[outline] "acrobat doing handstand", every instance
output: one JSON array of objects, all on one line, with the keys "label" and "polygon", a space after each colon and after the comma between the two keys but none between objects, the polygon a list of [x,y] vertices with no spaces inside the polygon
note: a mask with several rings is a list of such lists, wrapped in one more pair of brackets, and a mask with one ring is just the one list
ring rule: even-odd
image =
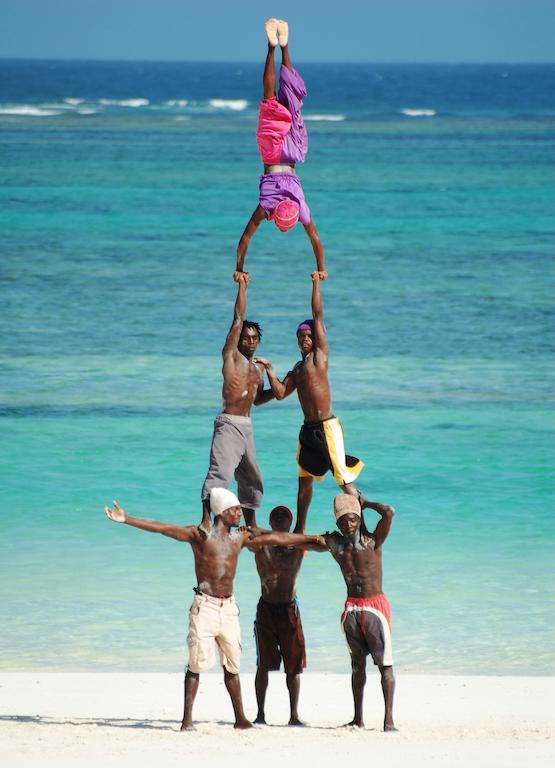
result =
[{"label": "acrobat doing handstand", "polygon": [[[301,113],[303,99],[307,93],[305,83],[299,74],[292,66],[288,48],[288,24],[284,21],[271,18],[266,22],[265,29],[268,40],[268,48],[263,77],[263,99],[260,104],[257,133],[257,141],[264,167],[259,186],[259,203],[250,218],[238,244],[235,281],[243,271],[244,261],[250,240],[263,219],[273,220],[280,231],[286,232],[300,220],[311,242],[320,279],[326,279],[323,248],[315,225],[305,199],[303,189],[295,171],[295,164],[304,161],[308,148],[308,137]],[[276,97],[276,84],[274,50],[278,43],[281,49],[282,61],[279,78],[279,86]]]}]

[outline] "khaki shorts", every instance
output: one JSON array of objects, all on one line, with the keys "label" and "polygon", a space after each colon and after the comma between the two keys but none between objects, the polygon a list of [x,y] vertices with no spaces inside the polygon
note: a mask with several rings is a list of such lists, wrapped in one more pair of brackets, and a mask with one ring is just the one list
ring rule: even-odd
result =
[{"label": "khaki shorts", "polygon": [[221,665],[230,673],[237,674],[240,668],[241,643],[239,617],[239,609],[233,596],[226,598],[218,598],[202,594],[196,594],[189,612],[189,630],[187,640],[189,653],[188,668],[193,673],[205,672],[213,667],[215,662],[214,643],[216,642],[219,648]]}]

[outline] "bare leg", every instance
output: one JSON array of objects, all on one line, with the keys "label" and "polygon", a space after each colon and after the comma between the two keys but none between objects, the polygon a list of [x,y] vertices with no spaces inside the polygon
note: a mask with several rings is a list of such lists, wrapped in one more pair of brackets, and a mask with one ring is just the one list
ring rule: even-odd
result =
[{"label": "bare leg", "polygon": [[180,731],[189,731],[194,729],[192,718],[192,710],[195,698],[197,694],[199,685],[199,674],[187,670],[184,682],[184,712]]},{"label": "bare leg", "polygon": [[246,526],[257,527],[255,516],[255,510],[250,508],[242,507],[243,514]]},{"label": "bare leg", "polygon": [[224,681],[232,702],[235,716],[235,720],[234,729],[244,729],[251,728],[252,724],[246,717],[244,713],[242,701],[241,690],[239,675],[230,673],[224,667]]},{"label": "bare leg", "polygon": [[282,65],[286,67],[287,69],[291,70],[293,69],[289,53],[288,45],[286,45],[281,48],[282,60]]},{"label": "bare leg", "polygon": [[381,676],[381,683],[384,699],[385,706],[384,731],[396,731],[397,729],[394,724],[392,710],[393,712],[393,704],[395,685],[395,680],[392,666],[380,666],[379,668]]},{"label": "bare leg", "polygon": [[295,529],[296,533],[305,533],[307,513],[311,502],[313,489],[313,478],[309,476],[310,477],[299,477],[298,484],[297,511],[297,519]]},{"label": "bare leg", "polygon": [[257,716],[253,723],[260,724],[266,724],[265,717],[265,700],[268,684],[268,671],[259,667],[258,666],[255,678],[255,689],[258,709]]},{"label": "bare leg", "polygon": [[290,704],[290,719],[288,724],[291,726],[304,726],[304,723],[299,719],[298,712],[298,705],[300,690],[300,674],[288,674],[286,676],[287,687],[289,692]]},{"label": "bare leg", "polygon": [[274,47],[270,44],[268,44],[268,49],[263,76],[263,98],[266,100],[275,97],[275,87],[276,81],[275,72]]},{"label": "bare leg", "polygon": [[354,706],[354,718],[348,725],[364,728],[363,713],[363,697],[366,680],[366,658],[363,653],[352,654],[351,660],[352,664],[352,687]]}]

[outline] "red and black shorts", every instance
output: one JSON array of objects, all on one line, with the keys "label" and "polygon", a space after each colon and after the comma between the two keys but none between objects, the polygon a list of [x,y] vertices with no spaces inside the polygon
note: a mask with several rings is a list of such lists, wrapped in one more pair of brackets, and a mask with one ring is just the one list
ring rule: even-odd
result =
[{"label": "red and black shorts", "polygon": [[287,674],[300,674],[306,665],[305,642],[297,598],[291,602],[274,604],[260,598],[257,607],[256,618],[254,624],[254,632],[257,654],[257,667],[270,671],[276,671],[280,669],[282,659]]},{"label": "red and black shorts", "polygon": [[379,666],[391,666],[393,662],[391,627],[391,609],[386,596],[382,593],[363,598],[347,597],[344,611],[341,617],[341,621],[351,655],[371,655],[374,663]]}]

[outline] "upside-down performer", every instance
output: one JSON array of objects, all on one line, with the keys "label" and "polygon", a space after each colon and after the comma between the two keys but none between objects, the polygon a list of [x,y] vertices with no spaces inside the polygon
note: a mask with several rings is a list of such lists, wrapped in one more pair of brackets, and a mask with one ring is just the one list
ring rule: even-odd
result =
[{"label": "upside-down performer", "polygon": [[[269,19],[264,26],[268,40],[268,48],[263,77],[263,99],[260,104],[257,133],[257,141],[264,167],[259,186],[259,203],[250,218],[238,244],[235,279],[243,272],[244,262],[250,240],[263,219],[272,220],[281,232],[285,232],[292,228],[298,221],[302,223],[311,242],[321,280],[326,278],[323,247],[309,209],[306,203],[302,186],[295,171],[295,164],[304,161],[308,148],[308,137],[301,113],[303,100],[307,93],[303,79],[292,66],[288,48],[288,23],[282,20]],[[280,68],[278,92],[276,96],[276,83],[274,51],[278,43],[281,49],[282,63]]]}]

